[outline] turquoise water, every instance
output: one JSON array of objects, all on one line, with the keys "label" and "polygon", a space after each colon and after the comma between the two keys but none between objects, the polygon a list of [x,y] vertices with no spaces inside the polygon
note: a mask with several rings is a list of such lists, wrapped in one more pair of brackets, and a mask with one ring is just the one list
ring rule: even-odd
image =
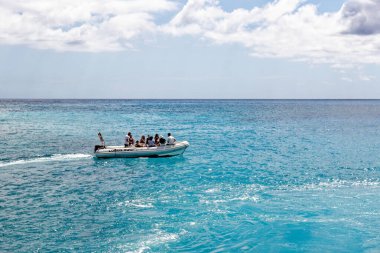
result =
[{"label": "turquoise water", "polygon": [[[0,100],[0,252],[380,252],[380,101],[328,101],[192,100]],[[188,140],[191,145],[182,156],[168,158],[134,159],[97,159],[92,156],[93,145],[98,144],[97,133],[100,129],[108,144],[122,144],[124,135],[129,131],[136,135],[172,132],[177,140]]]}]

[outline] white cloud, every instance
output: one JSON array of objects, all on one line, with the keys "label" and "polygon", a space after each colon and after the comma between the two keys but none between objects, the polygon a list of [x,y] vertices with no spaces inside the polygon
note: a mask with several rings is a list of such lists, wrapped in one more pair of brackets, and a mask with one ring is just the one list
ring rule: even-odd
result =
[{"label": "white cloud", "polygon": [[371,81],[375,79],[375,77],[370,75],[368,75],[361,73],[359,76],[359,80],[364,81]]},{"label": "white cloud", "polygon": [[85,0],[78,1],[68,0],[62,0],[58,1],[50,0],[0,0],[0,43],[5,44],[24,44],[38,48],[49,48],[59,50],[84,51],[108,51],[121,50],[131,46],[131,40],[138,36],[148,32],[153,32],[157,29],[154,20],[154,15],[160,12],[173,10],[177,7],[172,1],[166,0]]},{"label": "white cloud", "polygon": [[224,11],[217,0],[189,0],[180,12],[163,28],[164,32],[177,36],[188,34],[208,39],[215,43],[236,43],[241,44],[250,49],[252,55],[262,57],[279,57],[321,63],[329,63],[336,67],[349,66],[353,64],[370,63],[380,63],[380,24],[379,20],[380,0],[360,0],[350,1],[343,5],[341,9],[334,13],[319,13],[316,6],[301,0],[277,0],[260,8],[256,7],[250,10],[242,9],[237,9],[231,12]]},{"label": "white cloud", "polygon": [[83,0],[79,1],[67,0],[0,0],[0,44],[23,44],[37,48],[47,48],[66,51],[109,51],[122,50],[132,47],[134,39],[154,33],[162,33],[175,36],[189,35],[208,40],[216,44],[236,43],[248,48],[253,57],[274,57],[287,58],[315,63],[327,63],[339,68],[368,63],[380,64],[380,0],[348,0],[341,9],[330,13],[320,13],[316,5],[311,4],[306,0],[275,0],[262,7],[255,7],[251,9],[236,9],[230,12],[225,11],[217,0],[189,0],[174,16],[167,24],[158,25],[154,18],[160,13],[172,14],[178,4],[172,0]]},{"label": "white cloud", "polygon": [[341,77],[342,82],[343,81],[352,83],[354,81],[349,77]]}]

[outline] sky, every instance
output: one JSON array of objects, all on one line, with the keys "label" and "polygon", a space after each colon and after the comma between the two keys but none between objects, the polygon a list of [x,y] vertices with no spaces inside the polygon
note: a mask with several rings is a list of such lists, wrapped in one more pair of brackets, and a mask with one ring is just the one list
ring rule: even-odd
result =
[{"label": "sky", "polygon": [[179,99],[193,98],[251,99],[380,99],[380,0],[180,0],[59,0],[0,0],[0,98],[99,98],[142,99],[146,98]]}]

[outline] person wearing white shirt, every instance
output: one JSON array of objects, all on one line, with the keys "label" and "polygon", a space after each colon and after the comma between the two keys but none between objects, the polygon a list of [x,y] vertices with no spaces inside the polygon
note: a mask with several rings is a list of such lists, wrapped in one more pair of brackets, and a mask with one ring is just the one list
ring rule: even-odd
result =
[{"label": "person wearing white shirt", "polygon": [[130,133],[128,133],[125,137],[125,139],[124,146],[127,147],[130,145]]},{"label": "person wearing white shirt", "polygon": [[176,139],[170,134],[172,133],[168,133],[167,145],[174,145],[176,141]]}]

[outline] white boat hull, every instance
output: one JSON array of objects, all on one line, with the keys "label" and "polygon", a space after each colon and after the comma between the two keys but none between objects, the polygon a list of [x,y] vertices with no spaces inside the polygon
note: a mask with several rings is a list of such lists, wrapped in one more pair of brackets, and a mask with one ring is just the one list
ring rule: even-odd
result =
[{"label": "white boat hull", "polygon": [[134,147],[112,146],[107,146],[104,148],[97,149],[95,152],[95,156],[99,158],[127,158],[150,157],[166,157],[179,155],[184,153],[189,144],[186,140],[182,142],[177,142],[173,145],[166,145],[155,147]]}]

